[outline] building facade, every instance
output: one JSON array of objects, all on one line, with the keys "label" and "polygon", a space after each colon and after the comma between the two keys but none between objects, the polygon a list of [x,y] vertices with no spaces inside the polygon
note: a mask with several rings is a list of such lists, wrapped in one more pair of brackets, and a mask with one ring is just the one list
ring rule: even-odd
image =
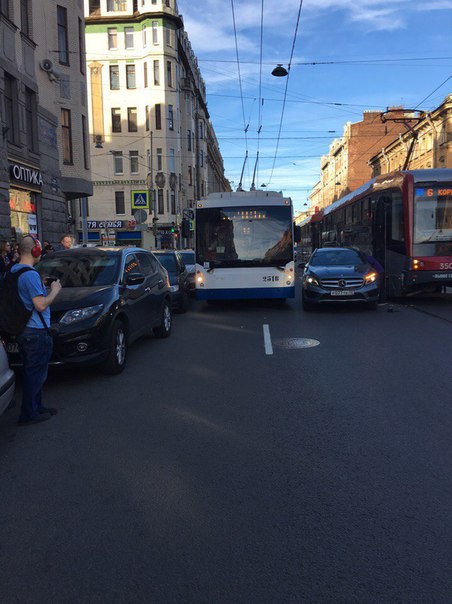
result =
[{"label": "building facade", "polygon": [[[94,195],[89,205],[88,236],[92,243],[131,243],[148,247],[171,247],[192,244],[192,238],[182,242],[178,233],[183,217],[189,215],[196,199],[209,193],[209,188],[225,186],[223,163],[207,110],[205,85],[189,41],[175,0],[85,0],[88,87],[90,99],[90,139],[92,151]],[[79,219],[78,228],[81,237],[82,223]]]},{"label": "building facade", "polygon": [[405,163],[414,136],[414,145],[406,169],[452,168],[452,94],[449,94],[438,108],[424,115],[422,119],[412,126],[413,131],[407,130],[396,139],[388,144],[378,153],[370,158],[369,164],[372,171],[372,177],[402,169]]},{"label": "building facade", "polygon": [[0,236],[15,241],[23,234],[29,233],[54,243],[71,230],[72,203],[92,193],[88,142],[88,122],[84,52],[84,24],[82,1],[59,0],[57,5],[49,0],[42,0],[38,3],[27,0],[1,0],[0,8]]},{"label": "building facade", "polygon": [[344,133],[342,137],[333,141],[330,146],[329,153],[321,157],[320,168],[320,179],[311,192],[310,197],[311,207],[317,207],[321,209],[365,183],[371,178],[371,169],[368,162],[373,155],[405,130],[403,124],[392,122],[382,123],[380,112],[370,111],[365,111],[361,121],[354,123],[348,122],[344,127]]}]

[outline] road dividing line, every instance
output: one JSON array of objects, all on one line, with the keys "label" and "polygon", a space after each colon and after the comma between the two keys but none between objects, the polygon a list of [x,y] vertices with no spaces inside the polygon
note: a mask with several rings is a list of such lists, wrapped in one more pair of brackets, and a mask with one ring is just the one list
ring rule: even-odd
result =
[{"label": "road dividing line", "polygon": [[268,324],[264,324],[263,327],[264,340],[265,348],[265,352],[268,356],[273,354],[273,349],[272,345],[270,332]]}]

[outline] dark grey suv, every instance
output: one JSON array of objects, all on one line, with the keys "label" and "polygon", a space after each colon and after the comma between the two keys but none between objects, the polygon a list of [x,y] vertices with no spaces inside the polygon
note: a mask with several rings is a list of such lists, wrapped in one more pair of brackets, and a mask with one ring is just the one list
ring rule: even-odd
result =
[{"label": "dark grey suv", "polygon": [[330,302],[364,302],[374,307],[379,298],[380,275],[369,263],[364,255],[357,250],[349,248],[338,248],[321,248],[314,251],[304,269],[302,280],[303,291],[302,296],[302,302],[305,310],[309,310],[316,304],[321,304]]}]

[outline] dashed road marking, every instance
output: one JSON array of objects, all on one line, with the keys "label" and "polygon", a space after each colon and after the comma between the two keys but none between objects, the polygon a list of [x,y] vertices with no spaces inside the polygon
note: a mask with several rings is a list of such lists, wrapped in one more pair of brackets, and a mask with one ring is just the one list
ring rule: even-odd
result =
[{"label": "dashed road marking", "polygon": [[265,353],[268,355],[273,355],[273,349],[272,345],[270,332],[268,324],[264,324],[263,327],[264,341],[265,349]]}]

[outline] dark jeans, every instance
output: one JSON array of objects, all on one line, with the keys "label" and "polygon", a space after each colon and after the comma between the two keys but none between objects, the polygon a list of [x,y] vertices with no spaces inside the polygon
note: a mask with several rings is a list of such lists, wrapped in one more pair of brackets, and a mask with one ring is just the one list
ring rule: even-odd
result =
[{"label": "dark jeans", "polygon": [[23,389],[21,415],[18,421],[26,421],[34,419],[39,416],[40,411],[42,408],[42,388],[47,378],[48,368],[48,364],[52,354],[53,346],[53,341],[51,336],[47,333],[45,329],[34,329],[26,328],[24,332],[17,337],[20,352],[23,363]]}]

